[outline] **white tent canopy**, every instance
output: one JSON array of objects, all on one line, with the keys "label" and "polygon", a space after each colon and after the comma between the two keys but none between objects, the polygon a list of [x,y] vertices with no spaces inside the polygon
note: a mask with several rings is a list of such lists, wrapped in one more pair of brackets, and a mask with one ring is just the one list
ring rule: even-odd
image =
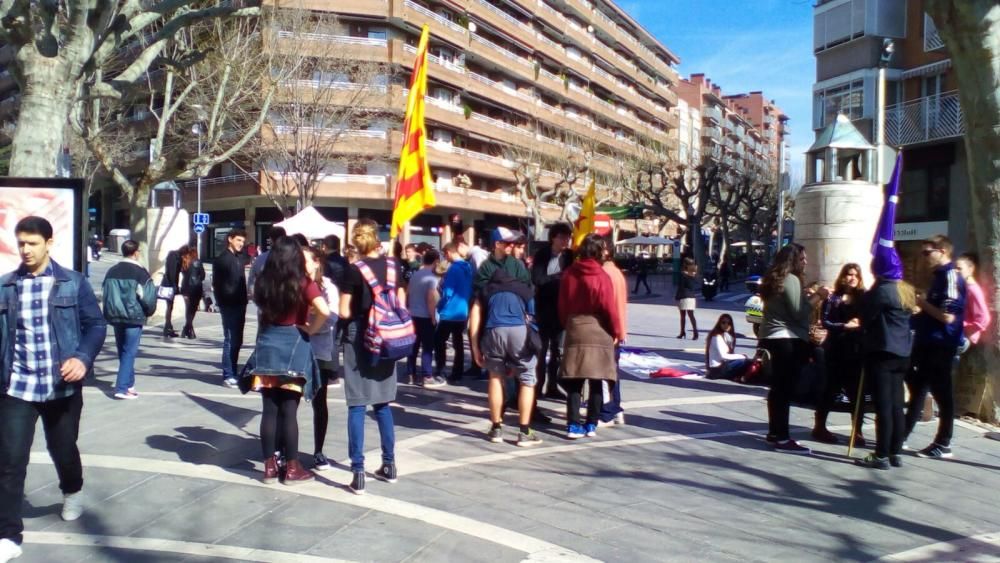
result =
[{"label": "white tent canopy", "polygon": [[345,237],[346,230],[343,224],[327,220],[311,205],[290,218],[275,224],[274,226],[284,228],[288,235],[301,234],[310,240],[321,239],[331,234],[336,235],[343,241]]},{"label": "white tent canopy", "polygon": [[668,238],[656,236],[640,236],[622,240],[617,242],[618,245],[672,245],[674,241]]}]

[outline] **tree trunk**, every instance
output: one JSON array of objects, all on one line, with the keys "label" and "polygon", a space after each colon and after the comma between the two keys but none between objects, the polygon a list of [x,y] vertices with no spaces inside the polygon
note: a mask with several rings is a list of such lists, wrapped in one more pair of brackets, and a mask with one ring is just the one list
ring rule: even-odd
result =
[{"label": "tree trunk", "polygon": [[58,161],[62,153],[65,132],[75,93],[74,83],[67,79],[70,65],[62,57],[48,58],[40,56],[31,45],[22,48],[17,55],[21,62],[25,82],[13,140],[9,175],[23,177],[54,177],[58,170]]},{"label": "tree trunk", "polygon": [[995,0],[965,0],[958,2],[943,0],[928,0],[925,8],[932,18],[951,56],[959,86],[959,97],[966,124],[965,145],[967,155],[973,230],[980,258],[982,284],[993,313],[993,322],[978,346],[970,350],[988,371],[995,399],[1000,399],[1000,324],[996,321],[1000,312],[1000,167],[1000,57],[1000,7]]},{"label": "tree trunk", "polygon": [[135,192],[129,200],[129,211],[131,238],[143,245],[143,250],[148,250],[147,225],[147,211],[149,208],[149,201],[151,186],[144,182],[139,182],[135,187]]}]

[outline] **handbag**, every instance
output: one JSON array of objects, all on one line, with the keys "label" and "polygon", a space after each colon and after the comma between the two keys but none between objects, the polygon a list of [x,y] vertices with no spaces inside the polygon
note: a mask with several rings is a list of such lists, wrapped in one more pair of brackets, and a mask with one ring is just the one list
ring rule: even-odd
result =
[{"label": "handbag", "polygon": [[162,299],[168,301],[173,299],[175,295],[175,288],[170,286],[160,285],[157,290],[157,299]]},{"label": "handbag", "polygon": [[821,346],[825,341],[828,335],[828,330],[819,324],[814,324],[809,327],[809,339],[810,343],[816,346]]}]

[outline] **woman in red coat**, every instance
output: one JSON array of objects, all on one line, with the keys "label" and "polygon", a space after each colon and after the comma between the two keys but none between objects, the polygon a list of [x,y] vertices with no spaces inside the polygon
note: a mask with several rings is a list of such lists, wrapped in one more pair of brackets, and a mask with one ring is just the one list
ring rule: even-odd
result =
[{"label": "woman in red coat", "polygon": [[[560,321],[565,328],[565,348],[560,370],[562,385],[568,391],[567,410],[567,439],[574,439],[595,435],[602,402],[602,380],[617,381],[614,344],[623,338],[612,282],[599,261],[603,251],[603,240],[598,234],[588,234],[576,251],[577,260],[564,273],[560,284],[558,306]],[[586,422],[581,424],[579,412],[583,384],[590,380]]]}]

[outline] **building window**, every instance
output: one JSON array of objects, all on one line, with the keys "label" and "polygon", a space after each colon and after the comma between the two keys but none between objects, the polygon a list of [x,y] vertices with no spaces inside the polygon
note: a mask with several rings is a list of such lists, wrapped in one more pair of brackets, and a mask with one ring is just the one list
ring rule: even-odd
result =
[{"label": "building window", "polygon": [[865,35],[865,20],[866,0],[852,0],[814,15],[814,51],[818,52],[861,37]]},{"label": "building window", "polygon": [[828,88],[819,92],[815,93],[815,101],[817,108],[815,113],[818,117],[817,129],[822,128],[836,120],[837,115],[842,113],[852,120],[861,119],[864,115],[864,80],[857,80],[852,82]]},{"label": "building window", "polygon": [[950,166],[939,164],[906,171],[900,196],[899,217],[899,222],[914,222],[947,220],[949,216]]}]

